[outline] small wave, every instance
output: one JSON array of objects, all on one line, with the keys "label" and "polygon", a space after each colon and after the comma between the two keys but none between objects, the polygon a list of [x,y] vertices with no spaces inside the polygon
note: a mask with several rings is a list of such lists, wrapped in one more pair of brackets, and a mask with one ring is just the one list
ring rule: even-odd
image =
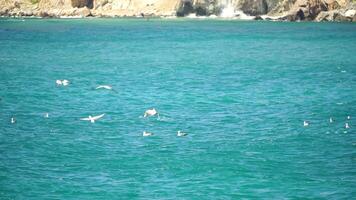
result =
[{"label": "small wave", "polygon": [[158,118],[157,116],[157,121],[169,122],[173,121],[173,119],[168,117],[163,116],[159,116]]}]

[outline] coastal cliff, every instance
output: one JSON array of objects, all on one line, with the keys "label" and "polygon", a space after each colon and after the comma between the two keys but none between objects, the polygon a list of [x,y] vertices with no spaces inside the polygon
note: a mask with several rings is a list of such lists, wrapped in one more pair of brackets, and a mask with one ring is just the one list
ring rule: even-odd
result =
[{"label": "coastal cliff", "polygon": [[221,17],[241,19],[254,19],[258,20],[263,19],[268,20],[305,21],[356,21],[356,0],[0,0],[0,16],[5,16],[28,17],[32,16],[43,17],[128,17],[138,16],[139,17],[151,16],[172,17],[176,16],[181,17]]}]

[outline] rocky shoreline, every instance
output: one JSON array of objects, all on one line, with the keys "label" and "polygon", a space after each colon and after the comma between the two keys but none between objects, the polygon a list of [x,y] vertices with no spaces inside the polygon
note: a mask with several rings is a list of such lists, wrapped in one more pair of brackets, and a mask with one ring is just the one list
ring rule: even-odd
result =
[{"label": "rocky shoreline", "polygon": [[253,20],[292,21],[328,21],[351,22],[356,22],[356,0],[169,0],[71,0],[0,0],[0,16],[5,17],[17,17],[21,18],[25,17],[48,18],[76,18],[97,17],[102,18],[125,17],[142,17],[146,18],[153,17],[173,18],[177,17],[198,18],[207,18]]}]

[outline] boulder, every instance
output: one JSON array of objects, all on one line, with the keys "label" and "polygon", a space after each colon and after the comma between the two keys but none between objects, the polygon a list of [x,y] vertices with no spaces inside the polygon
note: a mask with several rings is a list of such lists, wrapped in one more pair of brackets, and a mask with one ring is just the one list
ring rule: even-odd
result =
[{"label": "boulder", "polygon": [[333,21],[344,22],[351,21],[353,20],[347,17],[342,13],[338,11],[336,11],[335,13],[334,11]]},{"label": "boulder", "polygon": [[344,15],[346,16],[344,17],[353,18],[355,16],[356,12],[356,10],[347,10]]},{"label": "boulder", "polygon": [[262,20],[264,19],[260,16],[258,15],[254,17],[254,20]]},{"label": "boulder", "polygon": [[75,10],[74,15],[77,15],[82,17],[86,17],[91,16],[91,12],[89,8],[87,7],[83,7],[81,8],[77,8],[79,9]]},{"label": "boulder", "polygon": [[51,13],[49,13],[45,11],[41,11],[39,14],[40,17],[47,18],[51,18],[56,17]]},{"label": "boulder", "polygon": [[315,21],[333,21],[344,22],[348,22],[353,21],[353,18],[351,18],[344,15],[346,14],[339,10],[333,10],[331,11],[326,11],[319,13],[320,14],[316,17]]},{"label": "boulder", "polygon": [[319,13],[319,14],[315,19],[315,21],[319,21],[317,22],[324,21],[332,21],[333,19],[333,12],[327,11],[323,11]]}]

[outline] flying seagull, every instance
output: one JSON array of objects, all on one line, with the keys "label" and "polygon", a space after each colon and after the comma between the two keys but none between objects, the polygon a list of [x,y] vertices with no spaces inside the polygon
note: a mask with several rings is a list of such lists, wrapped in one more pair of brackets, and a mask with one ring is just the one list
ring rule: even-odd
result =
[{"label": "flying seagull", "polygon": [[100,85],[94,89],[103,89],[112,90],[112,86],[108,85]]},{"label": "flying seagull", "polygon": [[155,108],[151,108],[153,109],[149,109],[145,111],[144,116],[144,117],[148,117],[156,115],[156,114],[159,115]]},{"label": "flying seagull", "polygon": [[90,121],[91,123],[95,123],[95,121],[103,117],[105,114],[101,114],[101,115],[91,117],[93,116],[89,115],[88,118],[82,118],[79,120]]}]

